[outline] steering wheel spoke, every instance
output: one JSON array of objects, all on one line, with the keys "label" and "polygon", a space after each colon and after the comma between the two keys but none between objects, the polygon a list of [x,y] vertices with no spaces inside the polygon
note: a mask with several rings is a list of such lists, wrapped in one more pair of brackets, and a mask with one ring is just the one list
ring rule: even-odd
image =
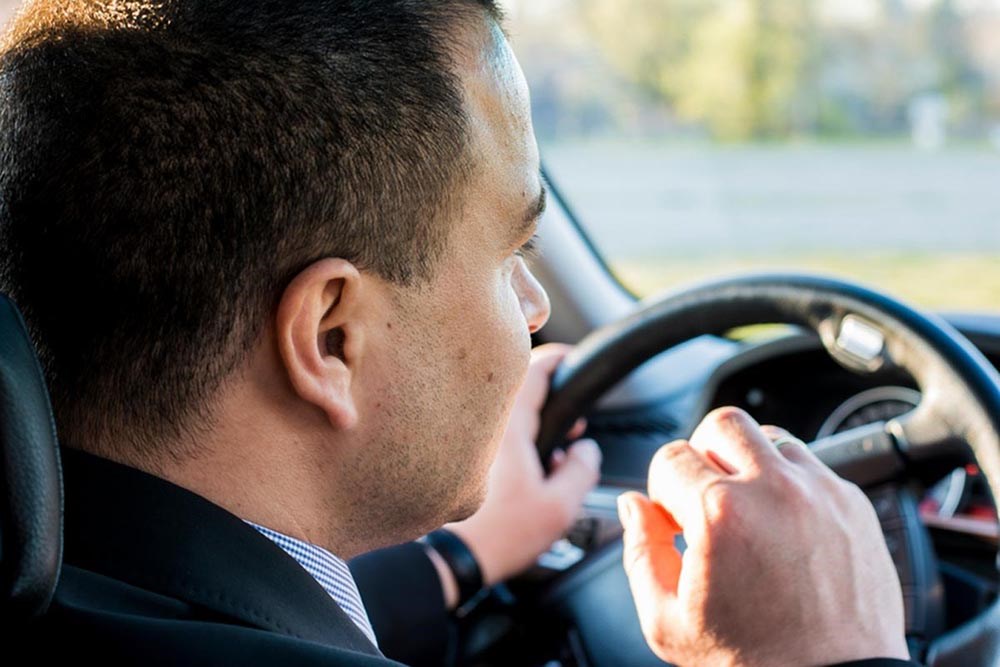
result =
[{"label": "steering wheel spoke", "polygon": [[814,441],[808,446],[822,461],[842,477],[864,488],[896,479],[904,473],[910,464],[923,464],[941,459],[951,462],[970,454],[966,440],[950,426],[947,419],[924,407],[890,421],[868,424]]},{"label": "steering wheel spoke", "polygon": [[[899,449],[908,460],[915,463],[922,463],[941,458],[953,459],[957,457],[967,457],[971,454],[966,434],[962,428],[949,418],[947,410],[938,408],[933,398],[924,401],[918,408],[887,423],[886,427],[893,435]],[[961,410],[955,405],[953,409]]]},{"label": "steering wheel spoke", "polygon": [[867,487],[897,478],[905,470],[906,462],[901,452],[896,439],[885,422],[878,422],[839,433],[813,442],[810,447],[817,457],[842,477],[863,487]]}]

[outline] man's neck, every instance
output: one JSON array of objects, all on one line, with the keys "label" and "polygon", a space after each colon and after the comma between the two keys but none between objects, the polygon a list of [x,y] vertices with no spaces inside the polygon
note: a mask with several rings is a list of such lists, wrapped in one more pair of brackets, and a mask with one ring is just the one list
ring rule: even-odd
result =
[{"label": "man's neck", "polygon": [[[199,435],[200,441],[177,449],[190,455],[161,457],[127,456],[118,451],[88,446],[82,447],[87,451],[162,478],[199,495],[239,517],[325,549],[347,560],[371,548],[349,535],[352,507],[338,504],[334,491],[341,486],[333,466],[316,461],[305,444],[286,442],[258,419],[227,420],[223,418],[210,429]],[[224,426],[235,422],[239,424],[234,428]]]},{"label": "man's neck", "polygon": [[334,506],[329,495],[330,486],[337,482],[329,477],[323,485],[317,483],[315,467],[304,463],[299,457],[277,454],[277,449],[243,441],[243,447],[233,444],[211,447],[195,459],[169,465],[157,474],[214,502],[239,517],[325,549],[347,560],[361,551],[348,536],[344,535],[336,518],[344,516],[344,510]]}]

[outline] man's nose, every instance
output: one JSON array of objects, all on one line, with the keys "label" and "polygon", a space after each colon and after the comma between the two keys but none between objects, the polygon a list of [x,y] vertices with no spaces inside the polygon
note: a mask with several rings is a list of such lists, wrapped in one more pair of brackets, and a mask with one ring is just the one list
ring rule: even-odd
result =
[{"label": "man's nose", "polygon": [[547,293],[528,268],[524,266],[523,273],[523,289],[520,296],[522,310],[529,328],[530,333],[534,334],[544,326],[551,314],[551,305]]}]

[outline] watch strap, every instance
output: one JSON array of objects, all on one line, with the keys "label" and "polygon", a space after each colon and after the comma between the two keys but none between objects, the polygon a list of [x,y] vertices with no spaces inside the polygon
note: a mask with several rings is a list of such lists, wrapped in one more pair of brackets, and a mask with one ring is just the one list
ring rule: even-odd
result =
[{"label": "watch strap", "polygon": [[475,556],[463,540],[454,533],[441,527],[427,535],[425,539],[426,544],[435,550],[450,568],[455,578],[459,593],[458,607],[462,607],[482,590],[484,584],[481,570]]}]

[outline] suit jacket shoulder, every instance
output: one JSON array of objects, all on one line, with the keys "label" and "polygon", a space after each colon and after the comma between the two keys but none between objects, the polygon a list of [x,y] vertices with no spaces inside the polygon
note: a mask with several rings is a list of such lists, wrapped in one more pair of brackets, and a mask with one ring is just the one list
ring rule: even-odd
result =
[{"label": "suit jacket shoulder", "polygon": [[64,565],[50,612],[28,632],[35,646],[64,653],[69,645],[81,658],[94,657],[115,664],[357,665],[361,667],[399,665],[383,657],[316,581],[284,551],[239,518],[198,495],[153,475],[79,451],[62,449],[65,496]]}]

